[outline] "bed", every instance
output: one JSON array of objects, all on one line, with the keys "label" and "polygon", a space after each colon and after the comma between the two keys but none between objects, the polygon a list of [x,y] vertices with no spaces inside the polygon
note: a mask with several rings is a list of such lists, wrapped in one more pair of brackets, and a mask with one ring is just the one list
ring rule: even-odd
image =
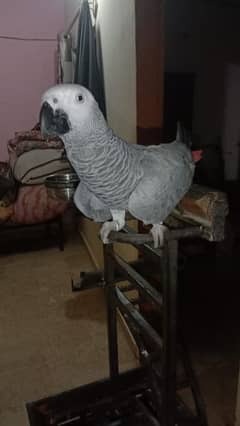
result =
[{"label": "bed", "polygon": [[[42,224],[58,223],[59,229],[62,234],[62,225],[61,220],[62,216],[68,207],[68,203],[64,200],[54,199],[50,196],[47,189],[44,184],[46,177],[53,174],[69,171],[71,168],[69,163],[64,155],[64,149],[61,141],[57,139],[47,140],[43,138],[38,127],[32,130],[23,132],[16,132],[13,139],[8,142],[8,150],[9,158],[8,162],[0,162],[0,231]],[[63,250],[63,243],[62,238],[59,238],[59,246]]]}]

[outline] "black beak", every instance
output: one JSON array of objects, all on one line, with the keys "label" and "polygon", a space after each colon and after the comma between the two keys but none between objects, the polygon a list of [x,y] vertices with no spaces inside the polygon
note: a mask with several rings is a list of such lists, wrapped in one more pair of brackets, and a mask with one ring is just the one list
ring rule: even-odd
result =
[{"label": "black beak", "polygon": [[41,131],[43,135],[47,137],[52,136],[60,136],[65,134],[69,132],[70,128],[68,116],[63,110],[59,109],[58,108],[55,112],[48,102],[44,102],[41,109],[40,114],[40,121]]}]

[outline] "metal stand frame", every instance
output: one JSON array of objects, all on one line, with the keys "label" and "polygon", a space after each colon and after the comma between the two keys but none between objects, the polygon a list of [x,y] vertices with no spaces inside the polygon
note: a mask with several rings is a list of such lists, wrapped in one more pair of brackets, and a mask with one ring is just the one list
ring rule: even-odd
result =
[{"label": "metal stand frame", "polygon": [[[161,284],[161,293],[157,292],[135,269],[117,255],[114,251],[113,244],[104,246],[104,275],[108,315],[109,364],[111,378],[116,377],[119,373],[117,334],[117,309],[123,315],[128,327],[138,346],[141,365],[146,368],[152,395],[152,406],[154,407],[155,423],[164,426],[174,426],[178,424],[184,424],[185,420],[190,424],[208,425],[204,403],[199,388],[185,345],[177,339],[177,278],[178,256],[178,242],[179,238],[199,236],[202,231],[198,228],[190,228],[186,229],[170,232],[163,250],[154,250],[149,244],[144,244],[144,254],[154,258],[158,262]],[[148,301],[156,305],[161,314],[162,322],[162,332],[161,337],[145,319],[134,304],[127,297],[124,289],[116,284],[126,278],[131,284],[131,289],[137,289],[143,301]],[[177,388],[179,390],[184,387],[190,387],[195,405],[195,413],[190,421],[188,409],[178,414]],[[177,384],[177,364],[178,352],[185,372],[185,379]],[[131,233],[131,243],[136,246],[139,240],[139,235],[136,235],[135,242]],[[115,241],[122,239],[128,241],[127,234],[125,239],[115,234],[113,237]],[[183,420],[185,414],[188,418]]]},{"label": "metal stand frame", "polygon": [[[186,349],[177,332],[177,288],[178,242],[181,238],[201,236],[202,229],[198,227],[191,227],[180,230],[169,231],[163,250],[154,249],[150,243],[151,236],[135,233],[126,228],[120,233],[111,232],[110,236],[111,244],[104,246],[104,273],[99,272],[81,275],[81,283],[73,286],[74,292],[95,287],[104,287],[106,295],[107,309],[108,344],[110,378],[105,381],[91,384],[39,401],[27,404],[27,408],[31,426],[52,425],[122,425],[185,426],[189,425],[208,426],[205,406]],[[118,311],[120,311],[138,347],[141,368],[123,374],[119,373],[117,318]],[[137,304],[130,300],[127,293],[129,289],[137,289],[140,300],[150,302],[156,306],[161,316],[160,333],[144,318]],[[131,244],[141,250],[144,258],[132,263],[128,263],[115,253],[113,245],[115,241]],[[191,388],[195,409],[194,413],[185,405],[179,396],[179,390],[187,387]],[[161,289],[157,291],[144,276],[150,260],[150,268],[159,273]],[[177,360],[181,360],[185,378],[177,379]],[[118,283],[126,280],[130,283],[128,287],[122,287]]]}]

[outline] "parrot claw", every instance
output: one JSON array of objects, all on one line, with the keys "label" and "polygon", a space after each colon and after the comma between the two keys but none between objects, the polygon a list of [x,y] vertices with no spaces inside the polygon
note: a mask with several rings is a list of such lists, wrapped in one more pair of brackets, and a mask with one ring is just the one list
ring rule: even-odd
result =
[{"label": "parrot claw", "polygon": [[100,235],[101,239],[104,244],[109,244],[110,242],[108,238],[108,234],[109,235],[111,231],[119,231],[124,227],[125,223],[125,211],[123,210],[111,210],[112,217],[113,219],[112,221],[108,221],[103,224],[100,231]]},{"label": "parrot claw", "polygon": [[100,232],[100,236],[103,243],[104,244],[109,244],[110,242],[108,238],[108,234],[109,235],[111,231],[115,231],[119,230],[118,223],[114,221],[106,221],[102,226]]},{"label": "parrot claw", "polygon": [[164,235],[168,230],[168,228],[162,224],[154,224],[150,231],[153,237],[154,248],[156,248],[163,247],[164,243]]}]

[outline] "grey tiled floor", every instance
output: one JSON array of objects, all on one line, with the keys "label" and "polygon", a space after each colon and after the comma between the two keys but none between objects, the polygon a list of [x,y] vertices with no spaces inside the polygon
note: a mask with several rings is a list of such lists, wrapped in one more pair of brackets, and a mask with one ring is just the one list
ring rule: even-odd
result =
[{"label": "grey tiled floor", "polygon": [[[5,256],[0,256],[0,418],[0,426],[26,426],[28,422],[25,409],[25,403],[34,400],[72,388],[77,386],[107,376],[108,372],[107,359],[107,342],[104,299],[101,291],[95,291],[73,294],[71,290],[70,280],[71,276],[77,276],[80,270],[93,270],[93,265],[80,238],[76,237],[66,244],[65,251],[61,252],[56,248]],[[136,359],[120,326],[120,356],[122,369],[127,369],[136,365]]]},{"label": "grey tiled floor", "polygon": [[[26,426],[28,422],[25,407],[26,402],[45,397],[106,376],[108,372],[107,359],[107,344],[104,297],[100,290],[72,294],[70,282],[71,276],[77,277],[80,270],[93,270],[93,266],[86,249],[79,237],[75,236],[66,245],[64,253],[55,248],[19,254],[0,256],[0,426]],[[210,330],[211,318],[219,322],[224,314],[221,310],[217,319],[215,312],[203,321],[194,306],[185,314],[197,323],[189,328],[190,343],[194,364],[207,405],[210,426],[233,426],[239,354],[238,338],[233,345],[234,337],[239,333],[224,321],[225,327],[220,334],[215,334],[214,327]],[[122,370],[136,366],[136,358],[120,326],[120,357]],[[205,288],[200,288],[199,294],[207,294],[211,286],[205,283]],[[191,297],[191,303],[202,303],[194,289],[195,297]],[[205,306],[202,311],[205,316]]]}]

